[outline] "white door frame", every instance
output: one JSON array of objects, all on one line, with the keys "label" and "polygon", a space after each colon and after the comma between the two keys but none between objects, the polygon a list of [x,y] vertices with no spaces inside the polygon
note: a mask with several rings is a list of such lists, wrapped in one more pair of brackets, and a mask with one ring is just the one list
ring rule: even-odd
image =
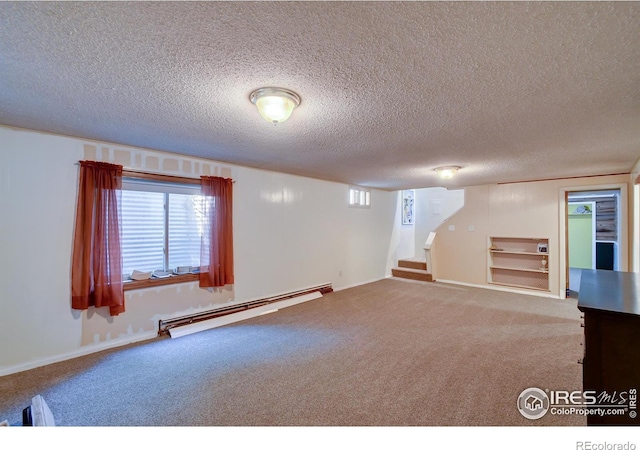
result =
[{"label": "white door frame", "polygon": [[616,183],[614,184],[579,186],[563,187],[559,189],[559,280],[559,292],[558,294],[561,299],[566,299],[567,281],[567,229],[566,225],[567,217],[567,193],[581,191],[610,190],[620,190],[619,204],[620,214],[620,230],[618,242],[619,258],[619,271],[629,271],[629,243],[628,228],[629,224],[628,183]]}]

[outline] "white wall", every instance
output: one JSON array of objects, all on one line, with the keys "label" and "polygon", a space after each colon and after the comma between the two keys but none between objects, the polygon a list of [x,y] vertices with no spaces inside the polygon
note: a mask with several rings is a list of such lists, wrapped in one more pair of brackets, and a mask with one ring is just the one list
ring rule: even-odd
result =
[{"label": "white wall", "polygon": [[465,201],[464,189],[453,190],[438,187],[434,188],[414,189],[414,225],[402,225],[402,191],[396,191],[396,210],[394,215],[393,230],[389,247],[389,254],[386,271],[390,272],[391,268],[397,266],[397,260],[415,257],[425,259],[424,244],[430,232],[434,231],[444,222],[463,206]]},{"label": "white wall", "polygon": [[632,218],[632,244],[631,267],[630,271],[636,272],[640,272],[640,185],[636,183],[633,187]]},{"label": "white wall", "polygon": [[631,172],[630,186],[632,184],[632,192],[633,192],[631,205],[632,211],[631,218],[632,226],[631,224],[632,236],[631,272],[640,272],[640,185],[637,180],[640,178],[640,158],[634,166]]},{"label": "white wall", "polygon": [[[566,290],[564,214],[565,208],[565,191],[621,188],[621,200],[624,205],[633,205],[633,199],[628,195],[629,175],[624,175],[603,176],[493,185],[474,186],[465,188],[465,206],[439,228],[435,243],[435,278],[440,281],[449,281],[487,287],[488,236],[547,238],[549,243],[548,267],[549,271],[549,296],[564,298]],[[629,214],[625,211],[621,223],[621,261],[620,270],[627,271],[630,264]]]},{"label": "white wall", "polygon": [[[380,279],[388,275],[389,258],[396,255],[390,249],[396,211],[397,193],[372,190],[372,209],[347,208],[348,185],[247,168],[166,153],[9,128],[0,127],[0,306],[0,338],[3,344],[0,351],[0,375],[155,336],[159,319],[278,294],[329,282],[339,289]],[[236,182],[234,186],[234,234],[236,282],[234,286],[210,292],[198,288],[196,282],[126,292],[126,313],[111,318],[103,309],[80,312],[70,309],[70,267],[78,169],[75,162],[88,158],[113,162],[160,173],[194,176],[204,173],[232,177]]]},{"label": "white wall", "polygon": [[70,307],[70,286],[71,244],[75,205],[77,167],[73,165],[82,155],[82,146],[72,139],[20,132],[0,128],[0,307],[3,311],[0,315],[0,371],[14,365],[66,352],[79,346],[78,322]]},{"label": "white wall", "polygon": [[238,298],[247,299],[263,297],[265,293],[280,293],[332,281],[335,290],[386,277],[385,265],[392,228],[392,217],[395,206],[394,193],[372,190],[372,209],[348,208],[348,185],[299,177],[272,172],[238,168],[233,178],[237,181],[234,187],[234,223],[236,259],[236,294]]},{"label": "white wall", "polygon": [[434,231],[451,216],[464,206],[465,198],[464,189],[451,190],[440,187],[433,188],[417,189],[416,194],[415,227],[415,256],[424,257],[424,245],[428,237],[430,232]]},{"label": "white wall", "polygon": [[397,261],[400,259],[410,258],[414,256],[415,225],[402,225],[402,191],[396,191],[394,194],[395,210],[392,214],[393,220],[393,230],[389,244],[389,251],[387,261],[387,272],[390,273],[392,268],[397,266]]}]

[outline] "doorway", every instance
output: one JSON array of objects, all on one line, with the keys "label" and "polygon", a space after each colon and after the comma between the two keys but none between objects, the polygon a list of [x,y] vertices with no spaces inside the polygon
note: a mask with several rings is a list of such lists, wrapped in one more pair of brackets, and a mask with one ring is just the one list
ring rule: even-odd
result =
[{"label": "doorway", "polygon": [[621,208],[621,189],[601,190],[567,192],[567,269],[568,283],[567,296],[576,298],[579,292],[581,274],[583,269],[614,270],[620,270]]}]

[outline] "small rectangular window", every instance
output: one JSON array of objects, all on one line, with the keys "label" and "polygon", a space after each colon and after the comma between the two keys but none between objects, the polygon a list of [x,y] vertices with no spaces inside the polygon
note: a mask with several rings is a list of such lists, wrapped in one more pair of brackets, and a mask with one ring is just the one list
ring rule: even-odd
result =
[{"label": "small rectangular window", "polygon": [[371,194],[370,190],[365,188],[359,187],[350,187],[349,192],[349,206],[356,208],[371,208]]}]

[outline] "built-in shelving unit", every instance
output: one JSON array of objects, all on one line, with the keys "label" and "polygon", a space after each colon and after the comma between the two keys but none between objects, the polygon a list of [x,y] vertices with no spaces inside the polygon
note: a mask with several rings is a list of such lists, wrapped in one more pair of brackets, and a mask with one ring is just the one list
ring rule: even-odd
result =
[{"label": "built-in shelving unit", "polygon": [[543,291],[549,291],[548,238],[493,237],[488,237],[488,283],[498,285],[510,287]]}]

